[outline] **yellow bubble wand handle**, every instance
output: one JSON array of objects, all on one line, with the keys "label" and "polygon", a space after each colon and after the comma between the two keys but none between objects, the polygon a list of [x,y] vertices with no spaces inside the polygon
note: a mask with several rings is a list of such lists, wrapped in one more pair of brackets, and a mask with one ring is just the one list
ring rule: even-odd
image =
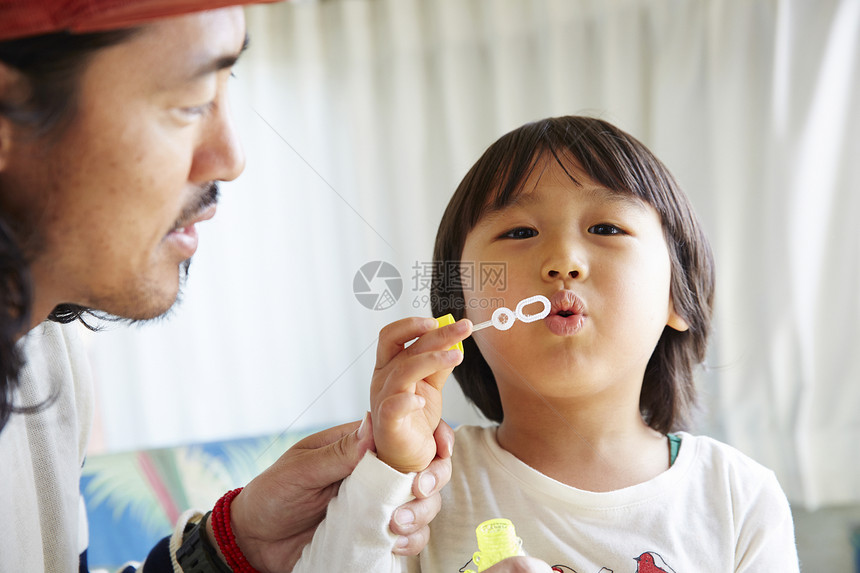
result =
[{"label": "yellow bubble wand handle", "polygon": [[[526,555],[522,549],[522,540],[516,536],[514,525],[509,519],[498,518],[485,521],[476,528],[476,535],[479,550],[473,554],[473,562],[478,568],[478,573],[482,572],[508,557]],[[476,573],[468,570],[464,573]]]},{"label": "yellow bubble wand handle", "polygon": [[[455,320],[452,314],[447,314],[443,316],[436,318],[437,323],[439,328],[440,327],[446,326],[452,324],[456,321]],[[449,350],[457,349],[464,353],[464,348],[462,342],[458,341],[455,345],[450,348]]]}]

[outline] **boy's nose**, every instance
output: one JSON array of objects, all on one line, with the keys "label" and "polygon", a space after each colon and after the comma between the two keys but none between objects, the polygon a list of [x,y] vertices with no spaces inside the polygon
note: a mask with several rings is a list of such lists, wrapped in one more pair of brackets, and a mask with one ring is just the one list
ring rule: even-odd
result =
[{"label": "boy's nose", "polygon": [[587,274],[587,267],[584,261],[574,252],[568,250],[564,250],[549,255],[542,265],[542,275],[546,281],[560,281],[565,282],[584,279]]},{"label": "boy's nose", "polygon": [[551,268],[548,272],[549,277],[554,279],[561,278],[566,278],[568,277],[574,279],[578,278],[579,274],[579,270],[570,270],[566,272],[562,272],[552,269]]}]

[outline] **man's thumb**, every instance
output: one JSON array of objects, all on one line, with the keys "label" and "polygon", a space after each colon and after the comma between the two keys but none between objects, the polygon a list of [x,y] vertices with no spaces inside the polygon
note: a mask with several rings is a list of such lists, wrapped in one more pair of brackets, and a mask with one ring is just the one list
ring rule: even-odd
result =
[{"label": "man's thumb", "polygon": [[[355,450],[357,460],[356,465],[367,451],[375,451],[375,446],[373,436],[372,421],[370,412],[366,412],[365,416],[357,430],[353,433],[346,436],[345,439],[353,442],[351,446],[346,446],[347,449],[351,447]],[[350,452],[346,452],[348,456]]]},{"label": "man's thumb", "polygon": [[352,473],[367,451],[372,451],[374,446],[371,417],[369,411],[365,416],[358,429],[345,435],[330,445],[327,449],[329,450],[324,463],[328,467],[332,477],[339,476],[335,479],[342,479]]}]

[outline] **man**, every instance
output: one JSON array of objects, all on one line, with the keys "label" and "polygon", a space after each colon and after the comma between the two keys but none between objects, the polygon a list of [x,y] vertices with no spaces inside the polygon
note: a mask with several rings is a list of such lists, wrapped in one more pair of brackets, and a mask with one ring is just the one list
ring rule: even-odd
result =
[{"label": "man", "polygon": [[[245,44],[245,26],[241,8],[232,7],[201,13],[213,2],[45,2],[35,5],[23,2],[0,4],[0,34],[10,55],[0,65],[0,215],[27,264],[30,281],[21,291],[31,302],[3,312],[7,323],[29,317],[17,337],[31,329],[41,340],[37,348],[51,345],[74,352],[73,343],[55,345],[37,326],[57,309],[93,308],[131,319],[148,319],[164,313],[176,300],[182,264],[192,256],[198,243],[194,225],[215,215],[215,181],[234,179],[243,169],[244,159],[226,108],[226,81]],[[319,434],[288,452],[273,468],[252,482],[232,503],[233,529],[239,546],[257,570],[287,570],[321,518],[338,481],[348,474],[371,444],[370,433],[352,424]],[[12,481],[25,474],[9,475],[17,464],[7,457],[1,461],[8,493],[38,488],[33,507],[0,510],[9,529],[53,532],[50,540],[38,543],[13,532],[3,538],[21,541],[0,549],[0,571],[77,570],[77,546],[70,564],[68,548],[78,543],[77,519],[67,491],[54,491],[77,481],[61,474],[47,483],[37,474],[27,486]],[[45,129],[38,120],[27,121],[41,104],[25,71],[14,67],[25,47],[19,38],[71,28],[86,32],[140,26],[111,45],[92,50],[79,71],[67,114]],[[424,474],[432,486],[422,491],[416,478],[416,494],[420,499],[403,510],[414,515],[412,523],[392,523],[392,532],[405,537],[403,552],[415,552],[424,544],[426,524],[438,508],[438,488],[449,479],[450,461],[442,458]],[[69,389],[58,387],[54,405],[43,403],[38,414],[12,414],[0,440],[0,453],[18,449],[9,443],[21,418],[38,416],[63,406]],[[147,571],[168,560],[166,542],[149,557]],[[64,468],[65,461],[44,454],[27,452],[26,459],[47,459],[50,466]],[[444,453],[449,451],[450,436],[444,428],[439,431]],[[50,516],[42,503],[49,498],[58,501]],[[70,523],[70,527],[51,528],[51,518]],[[35,350],[28,355],[28,368],[37,368]],[[23,517],[31,517],[37,528],[21,522]],[[13,395],[4,379],[4,397]],[[66,544],[53,537],[72,536]]]},{"label": "man", "polygon": [[[80,348],[69,328],[60,327],[91,309],[134,320],[150,319],[166,312],[176,301],[181,273],[197,246],[196,224],[214,216],[218,181],[229,181],[240,175],[245,161],[228,113],[226,85],[230,70],[247,43],[242,8],[255,0],[17,0],[0,2],[0,380],[0,481],[8,493],[0,500],[0,571],[86,571],[86,516],[79,503],[78,481],[89,429],[90,383]],[[139,571],[226,571],[233,570],[289,571],[319,523],[340,482],[373,445],[367,422],[343,425],[310,437],[286,452],[282,458],[207,519],[195,513],[186,514],[175,533],[154,548]],[[444,423],[437,429],[438,457],[413,481],[416,500],[396,509],[389,525],[401,554],[415,554],[427,543],[428,523],[439,510],[439,489],[449,480],[452,433]]]}]

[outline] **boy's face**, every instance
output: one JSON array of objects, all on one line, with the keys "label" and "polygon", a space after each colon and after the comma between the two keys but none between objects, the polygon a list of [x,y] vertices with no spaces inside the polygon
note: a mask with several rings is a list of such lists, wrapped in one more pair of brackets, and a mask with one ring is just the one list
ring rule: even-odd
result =
[{"label": "boy's face", "polygon": [[35,140],[21,126],[12,126],[11,146],[6,146],[0,162],[0,182],[6,195],[4,208],[30,232],[27,242],[34,248],[32,270],[36,287],[36,320],[42,319],[57,303],[70,302],[141,320],[163,314],[177,299],[181,264],[192,256],[198,244],[194,223],[213,217],[215,206],[204,197],[211,194],[212,181],[233,179],[243,170],[244,158],[230,119],[226,96],[230,67],[242,50],[246,36],[242,8],[228,8],[169,19],[145,26],[125,42],[96,52],[81,78],[77,113],[64,131]]},{"label": "boy's face", "polygon": [[[666,325],[683,331],[687,325],[674,311],[670,294],[671,265],[660,218],[654,208],[632,195],[605,190],[573,165],[572,172],[582,186],[576,186],[554,159],[529,180],[519,200],[499,211],[486,214],[467,236],[462,255],[463,263],[497,262],[505,265],[506,287],[499,291],[496,284],[481,285],[478,276],[472,290],[464,290],[467,317],[476,323],[490,319],[493,308],[486,310],[481,300],[503,297],[507,308],[514,309],[520,300],[539,294],[553,301],[552,313],[545,320],[529,323],[516,322],[507,332],[488,328],[473,335],[482,353],[493,371],[505,405],[522,393],[524,398],[536,389],[546,397],[574,397],[615,388],[638,396],[646,365]],[[540,303],[523,309],[528,315],[541,309]]]}]

